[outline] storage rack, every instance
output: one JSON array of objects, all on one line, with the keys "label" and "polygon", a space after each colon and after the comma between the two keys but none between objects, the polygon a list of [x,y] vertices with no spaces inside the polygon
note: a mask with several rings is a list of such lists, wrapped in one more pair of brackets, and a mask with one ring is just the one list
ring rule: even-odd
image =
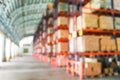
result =
[{"label": "storage rack", "polygon": [[[55,34],[55,32],[59,29],[67,29],[69,28],[58,26],[57,25],[57,29],[55,25],[56,23],[57,16],[68,16],[68,13],[57,13],[57,7],[57,2],[64,2],[70,5],[76,5],[74,6],[80,9],[78,11],[73,9],[72,11],[73,12],[69,14],[69,19],[68,19],[69,21],[72,16],[74,18],[73,23],[74,28],[75,26],[73,33],[69,32],[69,39],[70,41],[73,37],[75,41],[73,42],[76,42],[76,45],[74,47],[73,53],[72,51],[71,53],[69,49],[68,52],[65,53],[68,54],[68,61],[66,58],[67,63],[66,64],[66,71],[67,73],[71,72],[72,76],[75,76],[76,74],[80,76],[80,80],[82,80],[86,74],[85,75],[84,69],[85,71],[85,57],[92,57],[90,56],[97,58],[95,59],[103,57],[104,58],[108,58],[106,57],[110,58],[112,55],[112,57],[116,55],[120,56],[120,52],[116,50],[116,51],[86,51],[82,50],[84,51],[79,52],[76,50],[80,47],[77,47],[77,41],[77,37],[82,37],[80,38],[84,39],[83,36],[86,35],[94,35],[101,36],[101,37],[106,35],[111,36],[114,38],[120,37],[120,32],[119,32],[120,30],[111,29],[107,30],[108,29],[90,28],[82,28],[78,30],[75,28],[78,27],[75,22],[77,21],[78,16],[83,16],[83,13],[99,15],[108,15],[113,17],[113,20],[115,16],[119,16],[120,15],[120,11],[109,9],[98,9],[87,7],[86,6],[87,3],[91,1],[92,0],[68,0],[70,1],[66,0],[56,0],[54,4],[55,4],[56,4],[56,5],[54,5],[54,10],[53,14],[55,14],[51,17],[53,17],[53,21],[52,25],[54,30],[53,34]],[[60,65],[58,65],[58,60],[57,56],[61,54],[55,51],[51,52],[53,53],[51,57],[51,64],[56,67]],[[38,39],[38,35],[39,31],[36,31],[36,34],[34,40],[35,43],[34,44],[35,47],[33,48],[37,49],[39,47],[35,46],[36,45],[41,41],[37,40]],[[64,39],[58,39],[57,41],[55,40],[54,39],[52,43],[50,44],[55,45],[56,45],[58,41],[64,41]],[[84,12],[83,9],[90,10],[94,11],[90,13],[91,12]],[[47,14],[47,19],[49,18]],[[47,26],[48,26],[47,28],[49,27],[49,23]],[[40,26],[43,25],[41,24],[40,24]],[[85,45],[83,44],[82,44],[83,46]],[[54,37],[56,38],[55,35]],[[117,40],[116,43],[117,45]],[[78,59],[81,58],[80,60]],[[75,68],[78,67],[77,69]],[[44,26],[41,27],[42,28]],[[37,53],[36,51],[35,53]],[[38,54],[37,56],[39,56]]]},{"label": "storage rack", "polygon": [[62,17],[67,18],[67,11],[58,11],[58,7],[59,3],[66,3],[67,5],[67,1],[61,0],[56,0],[54,3],[54,16],[53,14],[54,22],[53,20],[54,28],[54,34],[53,38],[54,36],[53,43],[54,47],[53,56],[51,59],[51,63],[52,61],[55,65],[54,66],[60,67],[64,67],[66,65],[65,60],[66,62],[67,55],[68,54],[66,49],[66,51],[62,51],[58,52],[59,51],[58,47],[59,49],[58,44],[60,44],[68,43],[68,37],[59,37],[58,39],[58,33],[60,30],[64,30],[62,31],[66,30],[67,31],[68,30],[68,26],[65,24],[61,24],[61,21],[59,25],[58,24],[59,22],[58,21],[59,19],[58,18]]},{"label": "storage rack", "polygon": [[[82,80],[84,78],[85,74],[83,71],[85,66],[84,57],[85,55],[85,57],[89,57],[93,56],[91,57],[95,56],[93,57],[101,56],[105,57],[117,55],[120,55],[120,52],[116,50],[117,51],[102,51],[104,52],[99,51],[95,52],[97,51],[93,52],[95,51],[91,52],[90,51],[88,52],[85,51],[81,52],[76,52],[76,48],[74,51],[75,51],[74,54],[73,59],[69,59],[67,64],[66,71],[67,73],[71,72],[73,77],[74,76],[77,74],[80,76],[80,80]],[[80,28],[82,29],[76,31],[72,33],[70,33],[69,32],[70,40],[72,36],[73,37],[75,33],[75,37],[79,37],[85,35],[94,35],[92,34],[100,36],[102,35],[102,36],[106,35],[113,36],[115,38],[120,36],[119,31],[120,30],[115,30],[111,29],[113,30],[109,29],[111,30],[97,29],[85,28],[87,29]],[[75,13],[71,16],[75,17],[81,15],[81,17],[84,12],[81,10],[86,9],[92,10],[96,11],[93,13],[97,15],[99,14],[103,15],[104,14],[110,15],[114,18],[116,14],[119,15],[120,15],[119,11],[108,9],[96,9],[87,7],[83,7],[91,0],[83,0],[87,2],[80,2],[80,4],[76,4],[74,3],[73,5],[79,6],[81,9],[79,13],[77,13],[77,11],[72,12]],[[78,60],[77,59],[81,57],[83,57],[82,60],[84,62],[82,62]],[[79,69],[77,70],[75,69],[77,65],[78,67],[79,65]],[[77,58],[76,60],[75,57],[77,54]],[[92,13],[94,12],[90,13],[90,14],[94,14]],[[90,12],[85,12],[88,13]],[[83,43],[82,45],[84,45]]]}]

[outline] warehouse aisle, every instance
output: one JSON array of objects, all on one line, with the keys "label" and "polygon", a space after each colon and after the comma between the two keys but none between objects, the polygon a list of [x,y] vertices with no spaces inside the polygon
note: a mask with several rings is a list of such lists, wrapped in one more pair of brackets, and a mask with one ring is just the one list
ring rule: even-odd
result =
[{"label": "warehouse aisle", "polygon": [[[5,80],[79,80],[79,78],[78,77],[74,78],[69,75],[66,75],[65,70],[66,69],[57,68],[53,68],[49,66],[51,65],[43,63],[38,61],[38,60],[35,59],[30,56],[21,56],[23,57],[18,57],[12,60],[10,61],[12,62],[5,63],[1,63],[0,66],[0,79]],[[91,80],[115,80],[115,76],[114,78],[97,79],[88,79]],[[116,76],[116,80],[119,80],[118,76],[117,78]]]},{"label": "warehouse aisle", "polygon": [[4,63],[0,64],[0,79],[5,80],[75,80],[71,77],[69,76],[71,75],[66,76],[66,74],[64,70],[65,69],[56,69],[49,66],[49,64],[41,63],[35,59],[34,59],[30,56],[22,56],[24,57],[20,57],[13,59],[10,63],[8,62],[9,63]]}]

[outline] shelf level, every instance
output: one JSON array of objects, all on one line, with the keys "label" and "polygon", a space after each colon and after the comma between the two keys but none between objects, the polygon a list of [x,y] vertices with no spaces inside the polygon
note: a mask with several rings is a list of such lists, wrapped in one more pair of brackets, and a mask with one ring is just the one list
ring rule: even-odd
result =
[{"label": "shelf level", "polygon": [[[120,52],[87,52],[83,53],[83,55],[87,57],[92,56],[109,56],[120,55]],[[78,56],[82,56],[82,54],[81,53],[77,53],[80,55]]]},{"label": "shelf level", "polygon": [[89,34],[102,35],[111,35],[120,36],[120,30],[108,30],[96,29],[84,29],[76,31],[78,32],[78,36],[85,35],[85,34]]}]

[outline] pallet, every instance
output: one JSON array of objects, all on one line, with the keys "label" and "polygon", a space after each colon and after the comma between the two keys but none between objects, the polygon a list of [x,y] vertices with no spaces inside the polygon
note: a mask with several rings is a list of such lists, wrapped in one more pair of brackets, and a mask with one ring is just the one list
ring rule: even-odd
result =
[{"label": "pallet", "polygon": [[118,51],[112,51],[114,50],[109,51],[105,50],[100,52],[109,53],[114,53]]},{"label": "pallet", "polygon": [[99,30],[101,28],[95,27],[86,26],[85,29],[95,30]]},{"label": "pallet", "polygon": [[99,75],[97,75],[85,76],[85,78],[102,78],[104,76],[101,74]]}]

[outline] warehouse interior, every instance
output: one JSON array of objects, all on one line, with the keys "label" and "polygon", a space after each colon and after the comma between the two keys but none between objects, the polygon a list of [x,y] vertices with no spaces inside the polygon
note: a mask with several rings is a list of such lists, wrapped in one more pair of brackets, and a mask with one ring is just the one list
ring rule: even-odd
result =
[{"label": "warehouse interior", "polygon": [[120,0],[0,0],[0,79],[5,80],[62,80],[120,80]]}]

